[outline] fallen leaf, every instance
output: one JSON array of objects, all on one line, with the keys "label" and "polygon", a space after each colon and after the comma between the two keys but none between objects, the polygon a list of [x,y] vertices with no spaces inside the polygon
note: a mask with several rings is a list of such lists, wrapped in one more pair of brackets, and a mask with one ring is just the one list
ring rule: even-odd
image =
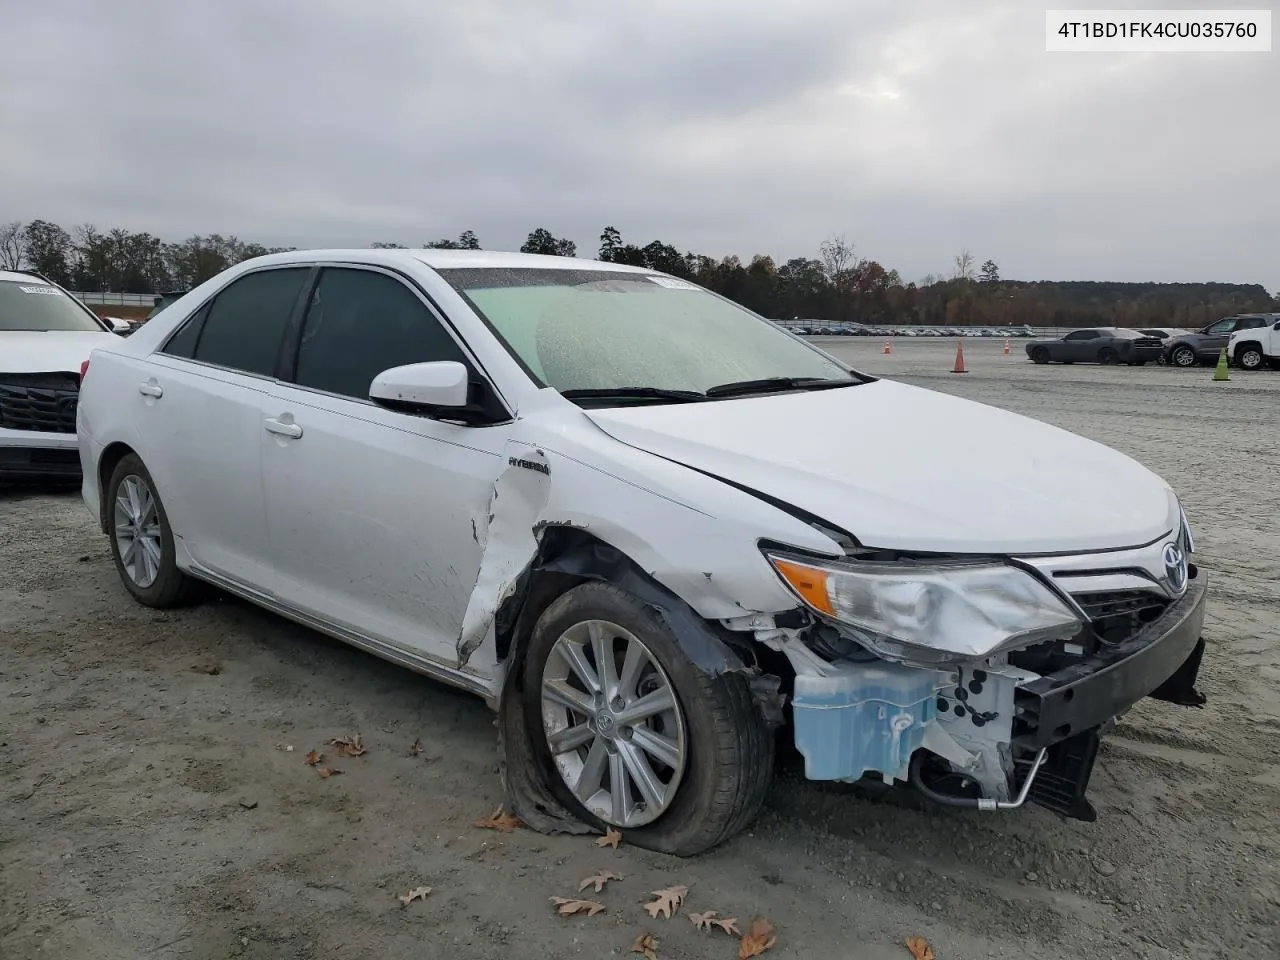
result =
[{"label": "fallen leaf", "polygon": [[641,954],[648,960],[658,960],[656,950],[659,940],[649,933],[644,933],[637,937],[631,948],[631,952]]},{"label": "fallen leaf", "polygon": [[929,944],[924,938],[918,937],[910,937],[905,942],[906,947],[911,953],[915,960],[935,960],[934,952]]},{"label": "fallen leaf", "polygon": [[413,757],[419,756],[423,751],[423,746],[420,738],[416,738],[410,748],[409,755]]},{"label": "fallen leaf", "polygon": [[337,752],[341,755],[349,757],[354,757],[359,756],[366,752],[361,742],[361,739],[359,735],[352,737],[344,737],[332,739],[330,745],[337,748]]},{"label": "fallen leaf", "polygon": [[616,850],[621,839],[621,833],[613,829],[609,829],[603,837],[598,838],[595,842],[597,847],[611,847]]},{"label": "fallen leaf", "polygon": [[555,897],[550,898],[556,906],[558,914],[562,916],[571,916],[585,911],[589,917],[605,910],[605,906],[598,901]]},{"label": "fallen leaf", "polygon": [[644,908],[655,920],[661,912],[665,919],[670,919],[672,912],[681,906],[688,891],[687,886],[674,886],[663,890],[652,891],[652,895],[657,898],[652,902],[644,905]]},{"label": "fallen leaf", "polygon": [[472,826],[487,829],[491,829],[505,833],[512,833],[521,823],[520,819],[512,815],[505,814],[503,806],[499,806],[490,816],[473,822]]},{"label": "fallen leaf", "polygon": [[307,752],[305,760],[308,765],[315,766],[319,764],[324,758],[322,754],[314,750]]},{"label": "fallen leaf", "polygon": [[736,926],[736,918],[720,918],[717,911],[712,910],[701,914],[690,912],[689,917],[697,929],[704,931],[709,930],[713,927],[717,927],[726,933],[735,936],[743,936]]},{"label": "fallen leaf", "polygon": [[316,767],[319,778],[326,779],[334,775],[342,774],[344,772],[339,769],[327,767]]},{"label": "fallen leaf", "polygon": [[606,870],[598,873],[583,880],[579,886],[579,892],[594,884],[596,894],[600,893],[608,881],[624,879],[621,876],[611,871]]},{"label": "fallen leaf", "polygon": [[759,956],[776,944],[776,937],[773,926],[766,918],[756,918],[740,941],[739,960]]},{"label": "fallen leaf", "polygon": [[422,886],[409,891],[407,894],[398,897],[404,907],[416,900],[425,900],[432,891],[432,887]]}]

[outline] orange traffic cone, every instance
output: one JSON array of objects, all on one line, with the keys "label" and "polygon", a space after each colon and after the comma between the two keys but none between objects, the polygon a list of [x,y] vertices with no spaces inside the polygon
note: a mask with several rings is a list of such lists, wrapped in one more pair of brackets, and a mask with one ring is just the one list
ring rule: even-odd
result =
[{"label": "orange traffic cone", "polygon": [[1010,355],[1010,339],[1006,338],[1004,342],[1003,351],[1004,355]]},{"label": "orange traffic cone", "polygon": [[884,342],[882,353],[885,355],[890,355],[892,352],[891,346],[889,338],[886,338]]},{"label": "orange traffic cone", "polygon": [[965,366],[963,352],[963,341],[957,340],[957,350],[955,364],[951,372],[961,374],[967,373]]}]

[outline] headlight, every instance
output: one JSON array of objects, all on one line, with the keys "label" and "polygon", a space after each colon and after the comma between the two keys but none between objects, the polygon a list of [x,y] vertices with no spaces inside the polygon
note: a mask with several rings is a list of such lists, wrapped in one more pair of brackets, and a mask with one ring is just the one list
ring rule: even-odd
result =
[{"label": "headlight", "polygon": [[852,628],[858,641],[885,658],[939,662],[984,659],[1001,651],[1074,636],[1084,625],[1066,603],[1034,577],[1013,566],[986,564],[905,564],[840,561],[818,564],[795,557],[766,554],[780,576],[813,611]]}]

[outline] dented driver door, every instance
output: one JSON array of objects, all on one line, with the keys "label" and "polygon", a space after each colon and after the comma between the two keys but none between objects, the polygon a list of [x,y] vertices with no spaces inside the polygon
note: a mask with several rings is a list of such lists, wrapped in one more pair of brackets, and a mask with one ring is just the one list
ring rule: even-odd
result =
[{"label": "dented driver door", "polygon": [[279,599],[293,608],[397,651],[407,651],[447,666],[457,665],[458,637],[481,564],[483,531],[495,482],[506,465],[503,452],[511,425],[468,426],[385,408],[367,399],[369,384],[377,373],[402,363],[463,359],[462,351],[413,290],[391,275],[368,270],[327,267],[317,282],[303,323],[292,382],[274,382],[261,437],[266,512]]}]

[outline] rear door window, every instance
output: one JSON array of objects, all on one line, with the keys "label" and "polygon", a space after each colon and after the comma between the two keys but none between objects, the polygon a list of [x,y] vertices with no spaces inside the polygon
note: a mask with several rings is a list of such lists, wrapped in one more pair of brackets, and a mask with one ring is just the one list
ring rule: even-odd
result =
[{"label": "rear door window", "polygon": [[279,352],[286,327],[310,272],[311,267],[292,267],[253,272],[235,280],[215,297],[197,334],[193,360],[261,376],[274,377]]}]

